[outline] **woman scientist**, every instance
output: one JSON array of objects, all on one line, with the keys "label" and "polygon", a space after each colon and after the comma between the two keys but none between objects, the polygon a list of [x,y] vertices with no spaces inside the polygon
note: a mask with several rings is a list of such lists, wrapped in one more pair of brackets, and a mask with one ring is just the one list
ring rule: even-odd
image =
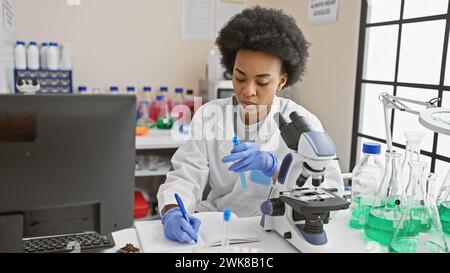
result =
[{"label": "woman scientist", "polygon": [[[323,131],[320,121],[304,108],[290,100],[277,97],[277,92],[298,82],[303,75],[308,55],[308,44],[293,18],[278,10],[256,7],[242,11],[224,26],[216,42],[222,55],[222,65],[231,73],[235,93],[234,97],[211,101],[200,108],[193,118],[191,125],[191,140],[177,150],[172,159],[174,170],[167,173],[167,178],[164,184],[160,186],[157,196],[165,234],[169,239],[186,243],[197,239],[200,223],[199,219],[189,215],[191,223],[184,219],[173,194],[178,193],[189,213],[196,211],[222,211],[228,208],[241,217],[260,215],[260,205],[267,196],[263,194],[258,196],[246,194],[254,185],[253,180],[276,179],[280,163],[287,154],[291,152],[282,139],[278,128],[273,116],[279,111],[285,118],[294,111],[305,117],[315,131]],[[342,195],[343,189],[342,175],[336,159],[328,166],[323,187],[337,188]],[[241,183],[240,172],[252,173],[253,179],[247,179],[247,184]],[[233,135],[238,136],[241,141],[240,145],[233,147]],[[210,189],[206,200],[202,200],[203,193],[208,184]]]}]

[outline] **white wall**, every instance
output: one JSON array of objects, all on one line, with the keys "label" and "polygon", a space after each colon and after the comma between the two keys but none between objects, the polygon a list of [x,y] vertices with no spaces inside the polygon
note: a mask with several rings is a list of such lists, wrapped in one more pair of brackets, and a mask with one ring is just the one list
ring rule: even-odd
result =
[{"label": "white wall", "polygon": [[16,23],[17,38],[28,41],[34,39],[40,41],[62,41],[71,43],[73,51],[75,78],[76,83],[93,87],[107,87],[112,84],[123,86],[130,84],[159,86],[166,85],[173,87],[197,88],[199,78],[204,77],[206,58],[209,49],[213,46],[213,41],[183,41],[181,35],[181,1],[175,0],[82,0],[79,7],[66,5],[66,0],[41,0],[37,1],[23,0],[15,0],[17,18]]},{"label": "white wall", "polygon": [[[149,84],[155,87],[166,85],[197,89],[198,79],[204,77],[206,57],[209,49],[214,45],[214,41],[183,41],[181,35],[181,0],[82,0],[81,7],[69,7],[64,0],[15,0],[16,12],[16,30],[18,39],[44,41],[63,41],[71,43],[74,53],[75,82],[79,84],[105,88],[112,84],[124,86],[130,84],[140,85]],[[337,24],[314,26],[307,23],[308,0],[248,0],[250,6],[256,4],[282,9],[296,18],[307,39],[312,43],[311,55],[303,82],[295,86],[293,97],[302,105],[317,115],[336,142],[343,171],[349,170],[357,57],[357,53],[361,0],[341,0]]]}]

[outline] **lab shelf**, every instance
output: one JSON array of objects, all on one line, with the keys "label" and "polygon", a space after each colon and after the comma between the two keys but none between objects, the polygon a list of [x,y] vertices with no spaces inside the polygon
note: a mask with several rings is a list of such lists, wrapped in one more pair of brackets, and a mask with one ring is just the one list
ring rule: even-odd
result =
[{"label": "lab shelf", "polygon": [[147,136],[141,137],[136,137],[136,150],[141,150],[164,149],[177,149],[188,141],[189,137],[188,135],[182,135],[178,133],[174,134],[172,130],[167,130],[151,129]]}]

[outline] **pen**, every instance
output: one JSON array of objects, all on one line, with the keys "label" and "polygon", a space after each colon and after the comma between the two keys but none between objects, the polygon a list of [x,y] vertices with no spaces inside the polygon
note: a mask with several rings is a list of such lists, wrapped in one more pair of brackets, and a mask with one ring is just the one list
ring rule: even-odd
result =
[{"label": "pen", "polygon": [[[187,221],[187,222],[193,226],[193,224],[190,219],[189,219],[183,203],[180,197],[176,192],[175,194],[175,198],[183,216]],[[197,240],[194,239],[195,242],[198,243]]]}]

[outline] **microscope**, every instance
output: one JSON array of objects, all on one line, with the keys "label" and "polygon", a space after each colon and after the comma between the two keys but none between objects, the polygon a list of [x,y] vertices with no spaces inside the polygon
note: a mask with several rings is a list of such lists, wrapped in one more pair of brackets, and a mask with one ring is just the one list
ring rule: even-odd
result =
[{"label": "microscope", "polygon": [[[321,246],[326,244],[328,240],[323,225],[328,223],[331,211],[343,210],[349,208],[350,203],[334,193],[338,189],[323,189],[318,187],[324,182],[326,169],[329,163],[336,158],[336,148],[330,136],[324,132],[314,131],[304,118],[293,111],[289,116],[292,122],[288,123],[279,112],[274,117],[281,132],[282,139],[293,152],[285,156],[280,168],[277,183],[272,187],[267,200],[261,204],[262,217],[260,224],[264,230],[269,231],[274,230],[282,236],[299,250],[303,249],[308,245]],[[313,187],[304,187],[309,180]]]}]

